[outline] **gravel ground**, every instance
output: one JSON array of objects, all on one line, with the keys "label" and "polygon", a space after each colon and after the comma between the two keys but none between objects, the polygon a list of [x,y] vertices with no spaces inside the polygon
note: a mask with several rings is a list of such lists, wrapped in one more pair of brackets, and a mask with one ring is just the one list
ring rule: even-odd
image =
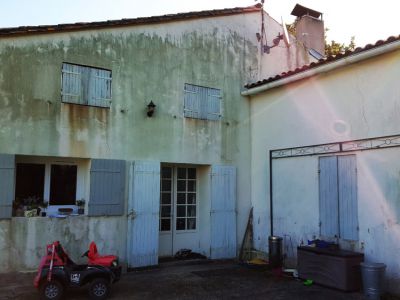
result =
[{"label": "gravel ground", "polygon": [[[322,287],[314,284],[310,286],[304,286],[302,282],[284,274],[278,274],[264,268],[245,265],[232,261],[216,261],[200,260],[202,261],[170,262],[161,264],[156,268],[125,273],[119,282],[112,286],[112,292],[109,299],[214,299],[238,299],[315,300],[319,299],[326,300],[339,300],[343,299],[356,300],[364,299],[360,292],[352,293],[346,293],[332,289]],[[0,299],[39,299],[39,293],[33,286],[34,273],[13,273],[11,274],[0,274]],[[66,292],[65,299],[88,299],[86,288],[73,289]]]}]

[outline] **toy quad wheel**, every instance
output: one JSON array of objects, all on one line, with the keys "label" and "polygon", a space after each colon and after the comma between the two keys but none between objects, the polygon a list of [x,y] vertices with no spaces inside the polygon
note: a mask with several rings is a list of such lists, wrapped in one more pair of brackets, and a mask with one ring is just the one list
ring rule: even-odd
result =
[{"label": "toy quad wheel", "polygon": [[89,290],[89,295],[91,299],[101,300],[107,298],[110,292],[110,285],[109,281],[103,278],[97,278],[99,279],[95,279],[90,283]]},{"label": "toy quad wheel", "polygon": [[55,280],[51,280],[51,281],[44,281],[41,287],[41,291],[42,299],[49,300],[58,300],[62,298],[64,290],[63,286],[59,281]]}]

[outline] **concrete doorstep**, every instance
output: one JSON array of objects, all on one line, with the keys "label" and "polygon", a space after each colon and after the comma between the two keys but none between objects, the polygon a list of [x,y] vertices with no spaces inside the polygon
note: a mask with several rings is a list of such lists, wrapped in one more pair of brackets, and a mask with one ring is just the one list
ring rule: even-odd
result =
[{"label": "concrete doorstep", "polygon": [[[347,293],[315,285],[305,286],[302,281],[285,274],[273,272],[262,266],[252,266],[238,263],[234,261],[212,261],[206,260],[201,262],[197,261],[192,262],[188,261],[175,263],[171,262],[161,264],[156,268],[133,271],[124,274],[119,282],[112,286],[112,291],[109,299],[218,299],[270,299],[289,300],[295,299],[314,300],[318,299],[329,300],[339,300],[343,299],[358,300],[364,299],[361,292]],[[40,299],[39,293],[33,286],[33,278],[36,273],[11,273],[7,274],[0,274],[0,299]],[[65,299],[89,299],[86,288],[66,290]]]}]

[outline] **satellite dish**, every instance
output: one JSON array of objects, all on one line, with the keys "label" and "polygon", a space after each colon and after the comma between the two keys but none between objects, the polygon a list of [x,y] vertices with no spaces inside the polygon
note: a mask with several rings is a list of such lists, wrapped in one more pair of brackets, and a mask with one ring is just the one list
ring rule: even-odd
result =
[{"label": "satellite dish", "polygon": [[290,45],[290,40],[289,35],[287,30],[286,25],[283,19],[283,17],[281,17],[282,26],[283,30],[283,37],[284,41],[288,48]]}]

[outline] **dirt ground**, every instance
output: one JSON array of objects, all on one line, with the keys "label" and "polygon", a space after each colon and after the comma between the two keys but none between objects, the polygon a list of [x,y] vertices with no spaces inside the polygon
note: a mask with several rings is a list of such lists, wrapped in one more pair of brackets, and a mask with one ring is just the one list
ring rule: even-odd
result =
[{"label": "dirt ground", "polygon": [[[123,275],[120,281],[113,286],[110,299],[221,299],[229,299],[314,300],[320,299],[327,300],[339,300],[343,299],[358,300],[364,299],[360,292],[352,293],[347,293],[319,286],[314,284],[310,286],[304,286],[302,281],[284,274],[280,274],[263,268],[242,264],[232,261],[218,261],[198,260],[200,261],[170,262],[161,264],[156,268],[129,272]],[[39,299],[39,294],[32,284],[35,273],[14,273],[12,274],[0,274],[0,299]],[[65,299],[89,299],[85,288],[80,289],[70,290],[66,293]]]}]

